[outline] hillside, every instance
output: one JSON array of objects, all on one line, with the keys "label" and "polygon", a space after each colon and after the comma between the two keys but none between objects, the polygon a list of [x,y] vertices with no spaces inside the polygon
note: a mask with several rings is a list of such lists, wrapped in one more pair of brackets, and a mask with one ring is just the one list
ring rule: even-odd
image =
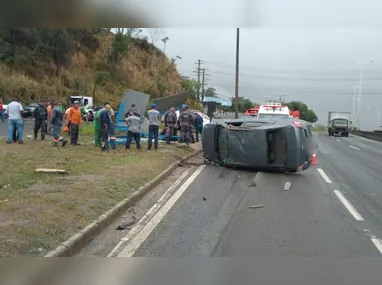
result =
[{"label": "hillside", "polygon": [[57,100],[65,104],[69,101],[69,97],[73,95],[84,94],[95,97],[96,104],[111,102],[115,107],[119,104],[124,92],[128,88],[150,94],[152,99],[170,95],[182,91],[183,81],[176,68],[174,61],[168,58],[156,47],[148,43],[147,38],[112,33],[105,29],[45,29],[1,28],[0,33],[0,97],[7,102],[13,97],[17,97],[25,104],[42,100]]}]

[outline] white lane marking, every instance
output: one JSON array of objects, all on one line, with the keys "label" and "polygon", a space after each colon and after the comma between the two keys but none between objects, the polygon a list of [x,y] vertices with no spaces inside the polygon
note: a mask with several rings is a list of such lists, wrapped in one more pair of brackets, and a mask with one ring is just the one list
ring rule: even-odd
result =
[{"label": "white lane marking", "polygon": [[335,139],[339,142],[341,141],[339,139]]},{"label": "white lane marking", "polygon": [[145,226],[138,234],[118,255],[118,257],[131,257],[156,227],[173,206],[196,178],[202,171],[206,165],[201,165],[188,179],[174,194],[166,203],[156,214]]},{"label": "white lane marking", "polygon": [[325,181],[328,183],[332,183],[332,182],[323,170],[324,169],[318,168],[317,170]]},{"label": "white lane marking", "polygon": [[339,190],[334,190],[334,192],[336,195],[346,208],[352,215],[357,221],[364,221],[364,219],[361,215],[355,208],[346,198]]},{"label": "white lane marking", "polygon": [[171,187],[168,188],[168,189],[160,198],[140,220],[126,235],[127,236],[123,237],[117,245],[110,253],[107,257],[112,257],[130,240],[140,232],[145,225],[154,215],[167,199],[168,197],[178,186],[189,173],[191,169],[187,169],[174,183]]},{"label": "white lane marking", "polygon": [[360,149],[351,145],[348,146],[350,147],[359,151],[360,151]]},{"label": "white lane marking", "polygon": [[379,251],[382,255],[382,241],[376,237],[374,236],[370,238],[372,239],[371,240],[375,246]]},{"label": "white lane marking", "polygon": [[363,230],[366,234],[371,240],[375,246],[379,251],[382,255],[382,240],[375,236],[376,235],[371,234],[370,230],[364,229]]}]

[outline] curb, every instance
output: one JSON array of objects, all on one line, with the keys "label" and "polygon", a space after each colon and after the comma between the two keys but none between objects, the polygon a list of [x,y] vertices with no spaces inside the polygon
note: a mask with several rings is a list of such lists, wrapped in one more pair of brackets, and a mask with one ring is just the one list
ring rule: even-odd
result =
[{"label": "curb", "polygon": [[129,197],[123,200],[80,231],[64,242],[53,250],[47,253],[44,257],[68,257],[72,256],[81,249],[86,246],[89,242],[129,208],[135,204],[140,200],[155,187],[165,180],[180,164],[191,158],[196,156],[202,152],[202,150],[198,150],[180,159],[179,161],[172,164],[164,171],[152,180],[142,186]]}]

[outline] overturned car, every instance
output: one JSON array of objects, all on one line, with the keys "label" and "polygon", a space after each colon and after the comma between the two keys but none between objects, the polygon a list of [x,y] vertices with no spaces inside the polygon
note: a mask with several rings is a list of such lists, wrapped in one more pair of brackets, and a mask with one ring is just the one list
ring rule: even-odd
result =
[{"label": "overturned car", "polygon": [[310,125],[305,121],[293,118],[288,119],[276,120],[246,120],[216,121],[205,126],[203,131],[202,138],[203,155],[207,163],[214,162],[229,167],[239,167],[248,168],[266,171],[297,172],[305,170],[310,167],[315,147],[310,129]]}]

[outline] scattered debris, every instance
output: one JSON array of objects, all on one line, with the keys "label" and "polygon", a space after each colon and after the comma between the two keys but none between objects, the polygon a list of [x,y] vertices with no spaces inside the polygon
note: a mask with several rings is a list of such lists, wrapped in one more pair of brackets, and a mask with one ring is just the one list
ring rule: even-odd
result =
[{"label": "scattered debris", "polygon": [[203,197],[203,200],[206,201],[206,199],[207,198]]},{"label": "scattered debris", "polygon": [[261,204],[257,205],[253,205],[249,207],[252,209],[261,208],[265,206]]},{"label": "scattered debris", "polygon": [[56,169],[52,169],[38,168],[40,169],[36,169],[35,172],[40,173],[48,173],[63,174],[67,174],[69,173],[65,170]]},{"label": "scattered debris", "polygon": [[97,241],[92,240],[94,241],[90,241],[87,246],[89,247],[93,247],[101,243]]},{"label": "scattered debris", "polygon": [[257,186],[256,182],[253,182],[249,184],[249,187],[256,187]]},{"label": "scattered debris", "polygon": [[286,182],[283,189],[285,191],[290,191],[291,187],[291,183],[290,182]]},{"label": "scattered debris", "polygon": [[116,229],[117,230],[122,230],[126,229],[130,226],[134,224],[136,222],[136,218],[137,217],[133,216],[131,217],[130,217],[122,221],[120,224]]}]

